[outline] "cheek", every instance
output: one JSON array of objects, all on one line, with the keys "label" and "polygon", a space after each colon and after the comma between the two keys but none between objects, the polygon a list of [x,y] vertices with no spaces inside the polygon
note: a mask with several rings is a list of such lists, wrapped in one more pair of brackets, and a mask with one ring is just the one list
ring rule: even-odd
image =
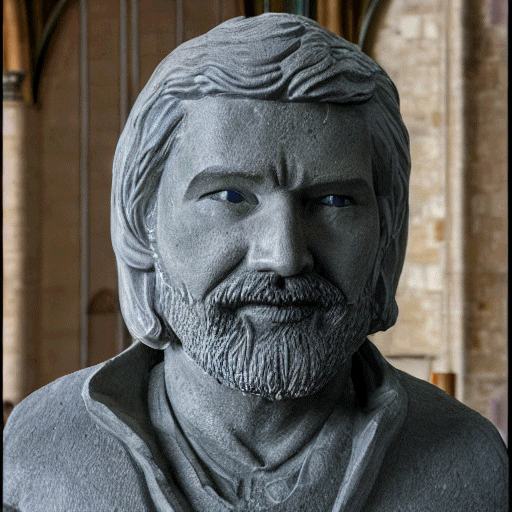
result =
[{"label": "cheek", "polygon": [[243,231],[226,227],[220,227],[215,223],[204,217],[199,218],[191,212],[183,211],[176,214],[172,220],[166,219],[157,230],[158,247],[163,266],[173,282],[183,284],[192,297],[198,300],[202,299],[216,287],[239,263],[245,256],[245,242]]},{"label": "cheek", "polygon": [[362,226],[340,233],[332,234],[319,242],[314,253],[315,262],[318,266],[320,272],[333,282],[346,296],[349,303],[354,303],[358,299],[373,271],[379,242],[379,231],[377,223],[369,222]]},{"label": "cheek", "polygon": [[348,262],[346,271],[344,277],[346,281],[346,293],[349,303],[353,303],[358,300],[365,286],[372,274],[374,268],[378,245],[378,238],[371,240],[366,239],[355,245],[353,252],[346,256]]}]

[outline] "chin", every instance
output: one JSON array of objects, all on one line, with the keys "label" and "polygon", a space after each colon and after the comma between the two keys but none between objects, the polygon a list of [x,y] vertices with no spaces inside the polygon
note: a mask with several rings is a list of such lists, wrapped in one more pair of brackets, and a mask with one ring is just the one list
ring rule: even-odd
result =
[{"label": "chin", "polygon": [[344,299],[326,308],[288,307],[229,308],[220,307],[207,301],[190,301],[190,297],[162,280],[157,286],[162,316],[180,341],[184,350],[202,370],[225,386],[249,394],[260,396],[272,401],[305,397],[316,393],[332,380],[365,339],[370,327],[373,300],[367,290],[355,304],[349,306]]}]

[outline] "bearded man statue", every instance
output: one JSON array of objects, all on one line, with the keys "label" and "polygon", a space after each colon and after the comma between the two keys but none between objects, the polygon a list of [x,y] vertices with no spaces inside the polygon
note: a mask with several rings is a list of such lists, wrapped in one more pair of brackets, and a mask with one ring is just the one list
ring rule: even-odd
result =
[{"label": "bearded man statue", "polygon": [[304,17],[269,13],[260,17],[232,19],[177,48],[159,65],[135,103],[119,141],[114,161],[112,196],[112,240],[117,259],[121,308],[135,344],[115,358],[58,380],[32,394],[14,409],[4,432],[4,510],[29,511],[292,512],[507,511],[508,463],[503,441],[490,422],[435,387],[399,371],[388,363],[366,336],[394,325],[399,311],[394,298],[406,250],[410,161],[409,138],[401,117],[397,90],[383,69],[353,45]]}]

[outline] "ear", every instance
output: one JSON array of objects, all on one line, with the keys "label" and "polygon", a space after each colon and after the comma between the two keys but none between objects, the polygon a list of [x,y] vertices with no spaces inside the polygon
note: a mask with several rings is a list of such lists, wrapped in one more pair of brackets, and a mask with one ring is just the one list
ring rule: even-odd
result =
[{"label": "ear", "polygon": [[136,269],[127,265],[122,259],[118,257],[117,268],[118,266],[119,295],[122,314],[128,329],[134,338],[153,348],[163,350],[171,343],[168,339],[164,340],[162,322],[156,314],[154,308],[155,282],[155,267],[145,270]]}]

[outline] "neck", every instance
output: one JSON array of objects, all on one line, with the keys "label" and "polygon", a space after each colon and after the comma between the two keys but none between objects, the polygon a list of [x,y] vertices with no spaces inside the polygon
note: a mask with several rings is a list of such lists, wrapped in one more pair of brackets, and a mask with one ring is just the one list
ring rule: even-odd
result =
[{"label": "neck", "polygon": [[352,399],[350,373],[351,367],[350,361],[341,369],[332,381],[317,393],[302,398],[272,401],[255,395],[249,395],[220,384],[206,373],[185,354],[181,346],[171,346],[165,350],[165,376],[167,392],[174,413],[185,435],[200,440],[207,453],[228,453],[250,467],[274,467],[284,462],[300,450],[320,429],[336,406],[345,407],[349,421],[352,408]]}]

